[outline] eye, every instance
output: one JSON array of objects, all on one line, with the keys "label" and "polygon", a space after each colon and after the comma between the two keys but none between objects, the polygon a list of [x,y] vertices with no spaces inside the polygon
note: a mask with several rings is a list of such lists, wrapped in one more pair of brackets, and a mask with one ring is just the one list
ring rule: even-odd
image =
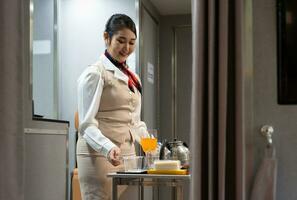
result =
[{"label": "eye", "polygon": [[128,44],[133,45],[135,44],[135,42],[131,42]]},{"label": "eye", "polygon": [[125,43],[125,41],[121,39],[116,40],[121,44]]}]

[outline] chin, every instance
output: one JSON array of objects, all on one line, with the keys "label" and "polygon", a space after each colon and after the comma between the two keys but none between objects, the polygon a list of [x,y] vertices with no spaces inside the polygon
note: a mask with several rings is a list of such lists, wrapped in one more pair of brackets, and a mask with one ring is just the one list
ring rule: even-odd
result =
[{"label": "chin", "polygon": [[117,60],[120,62],[125,62],[127,59],[127,57],[121,57]]}]

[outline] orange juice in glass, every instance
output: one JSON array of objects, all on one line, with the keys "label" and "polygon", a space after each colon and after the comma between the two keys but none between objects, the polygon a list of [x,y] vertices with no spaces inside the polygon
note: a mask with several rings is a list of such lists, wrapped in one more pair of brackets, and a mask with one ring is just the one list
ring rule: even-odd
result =
[{"label": "orange juice in glass", "polygon": [[156,150],[157,146],[157,138],[141,138],[140,144],[142,148],[145,153],[146,160],[147,164],[147,168],[150,169],[154,168],[153,162],[154,164],[154,158],[152,154],[152,152]]},{"label": "orange juice in glass", "polygon": [[142,148],[145,153],[146,160],[148,169],[150,169],[154,167],[153,162],[154,164],[154,158],[155,158],[152,153],[157,149],[157,131],[154,129],[150,129],[152,130],[148,130],[149,135],[146,137],[142,137],[140,141],[140,144]]},{"label": "orange juice in glass", "polygon": [[157,138],[141,138],[141,139],[140,143],[142,148],[145,153],[146,153],[154,151],[157,147]]}]

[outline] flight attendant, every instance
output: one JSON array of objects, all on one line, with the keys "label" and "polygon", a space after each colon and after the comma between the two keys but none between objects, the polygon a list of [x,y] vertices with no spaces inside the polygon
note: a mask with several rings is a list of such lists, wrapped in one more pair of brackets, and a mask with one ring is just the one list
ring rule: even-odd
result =
[{"label": "flight attendant", "polygon": [[[135,150],[134,141],[139,142],[141,137],[148,135],[146,124],[140,120],[141,100],[142,87],[138,76],[132,72],[126,62],[129,55],[134,51],[137,37],[135,25],[131,18],[123,14],[115,14],[110,17],[106,24],[104,35],[104,39],[107,48],[96,63],[87,67],[78,79],[78,102],[79,124],[79,138],[77,144],[77,156],[78,172],[82,197],[85,200],[106,200],[111,198],[111,180],[106,177],[107,173],[123,170],[123,165],[121,161],[121,157],[126,156],[135,155]],[[125,189],[125,188],[119,190],[120,195]]]}]

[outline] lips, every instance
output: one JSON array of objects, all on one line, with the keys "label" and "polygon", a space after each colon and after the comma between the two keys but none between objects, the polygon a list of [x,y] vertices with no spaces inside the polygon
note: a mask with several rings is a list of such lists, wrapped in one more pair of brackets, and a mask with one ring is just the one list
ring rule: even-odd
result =
[{"label": "lips", "polygon": [[129,55],[127,53],[119,52],[120,55],[124,57],[127,57]]}]

